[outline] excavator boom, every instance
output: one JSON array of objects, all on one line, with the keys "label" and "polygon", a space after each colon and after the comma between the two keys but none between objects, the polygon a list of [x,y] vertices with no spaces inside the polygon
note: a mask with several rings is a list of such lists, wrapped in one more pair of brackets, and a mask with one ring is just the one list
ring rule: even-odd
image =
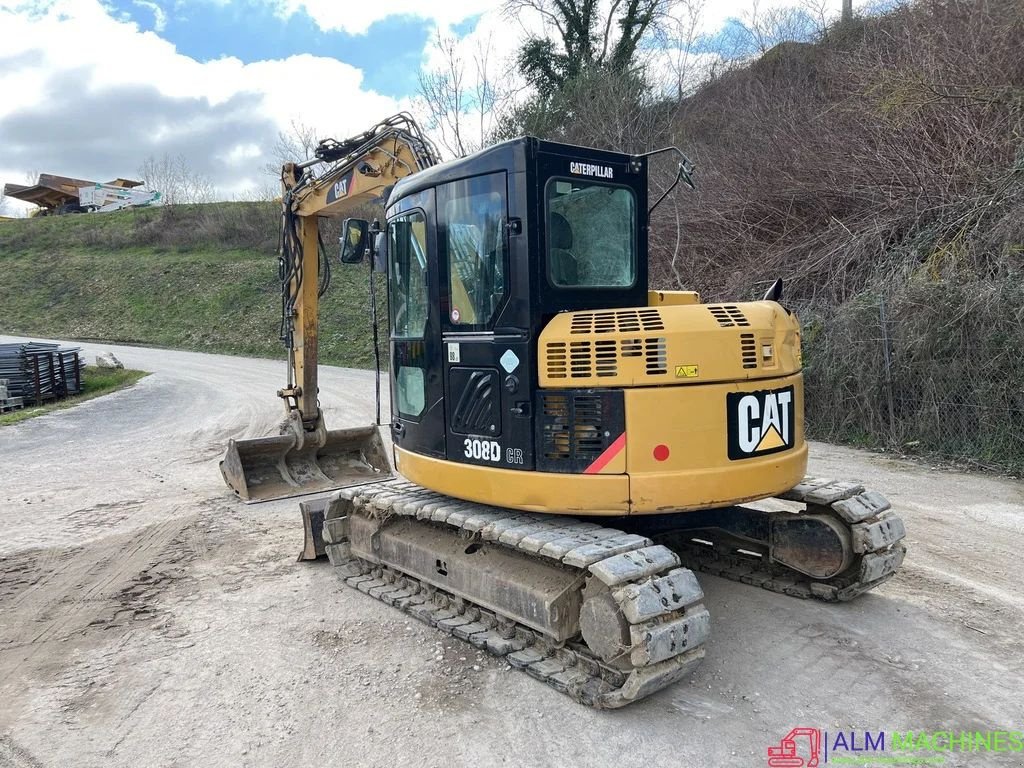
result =
[{"label": "excavator boom", "polygon": [[277,394],[285,403],[286,417],[279,435],[230,441],[220,468],[225,481],[239,497],[248,502],[282,498],[384,479],[392,473],[377,426],[327,431],[318,402],[318,351],[319,299],[329,283],[330,266],[319,229],[319,218],[340,218],[370,204],[383,204],[396,181],[438,163],[438,154],[411,117],[401,113],[385,120],[365,132],[341,142],[330,138],[320,143],[312,160],[285,164],[282,169],[282,231],[279,259],[282,294],[281,336],[288,353],[287,384]]}]

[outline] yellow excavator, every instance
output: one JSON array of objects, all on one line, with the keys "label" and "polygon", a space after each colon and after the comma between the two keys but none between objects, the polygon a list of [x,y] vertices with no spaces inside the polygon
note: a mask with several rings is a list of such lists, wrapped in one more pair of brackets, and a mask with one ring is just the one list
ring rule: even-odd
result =
[{"label": "yellow excavator", "polygon": [[[284,435],[231,442],[221,468],[228,485],[245,501],[330,490],[301,504],[306,540],[303,557],[327,555],[347,584],[493,654],[587,705],[615,709],[651,694],[687,676],[702,659],[711,623],[694,569],[802,598],[847,601],[889,579],[904,560],[904,525],[883,496],[856,483],[806,477],[800,325],[782,303],[781,280],[760,301],[705,304],[695,292],[651,290],[648,285],[649,213],[682,181],[692,186],[692,166],[675,147],[636,156],[521,137],[444,164],[411,117],[400,114],[345,142],[322,142],[313,161],[283,167],[282,327],[289,358]],[[317,303],[330,267],[318,230],[318,217],[344,216],[340,260],[386,273],[390,329],[390,436],[396,477],[376,425],[356,430],[326,431],[317,400]],[[649,206],[648,161],[663,152],[679,158],[676,181]],[[375,201],[385,206],[385,226],[351,216],[357,205]]]}]

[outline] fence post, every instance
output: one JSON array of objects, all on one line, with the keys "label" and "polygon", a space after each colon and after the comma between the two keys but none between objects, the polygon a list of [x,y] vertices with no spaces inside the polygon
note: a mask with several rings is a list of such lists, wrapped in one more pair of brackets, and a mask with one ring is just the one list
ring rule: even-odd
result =
[{"label": "fence post", "polygon": [[883,353],[885,372],[885,390],[889,422],[889,442],[894,446],[897,442],[896,438],[892,380],[892,366],[891,343],[888,328],[884,296],[880,296],[879,304],[880,322],[882,333]]}]

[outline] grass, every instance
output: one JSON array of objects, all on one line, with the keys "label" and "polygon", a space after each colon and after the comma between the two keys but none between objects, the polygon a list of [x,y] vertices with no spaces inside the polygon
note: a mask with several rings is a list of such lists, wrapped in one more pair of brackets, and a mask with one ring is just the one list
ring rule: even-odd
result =
[{"label": "grass", "polygon": [[[276,250],[279,215],[275,205],[262,203],[218,203],[4,222],[0,236],[0,333],[135,344],[284,359],[284,347],[279,340],[280,302]],[[320,361],[329,364],[368,368],[372,363],[368,307],[366,267],[343,267],[335,261],[331,288],[321,302]]]},{"label": "grass", "polygon": [[0,415],[0,427],[14,424],[56,411],[71,408],[88,400],[120,390],[130,386],[149,374],[143,371],[127,369],[110,369],[86,366],[82,374],[82,394],[50,402],[38,407],[29,405],[22,409]]}]

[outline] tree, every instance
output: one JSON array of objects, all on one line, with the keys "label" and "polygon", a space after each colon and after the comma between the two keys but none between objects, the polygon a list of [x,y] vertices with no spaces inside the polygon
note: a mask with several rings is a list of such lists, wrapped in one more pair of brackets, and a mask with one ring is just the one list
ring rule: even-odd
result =
[{"label": "tree", "polygon": [[211,202],[215,198],[216,192],[211,180],[202,174],[194,171],[190,168],[184,155],[171,156],[164,154],[162,158],[149,157],[138,167],[138,172],[144,181],[144,188],[148,191],[157,191],[161,193],[166,204],[179,204]]},{"label": "tree", "polygon": [[419,76],[419,90],[422,103],[428,116],[427,128],[435,132],[438,142],[455,156],[463,156],[483,146],[493,135],[497,118],[510,96],[510,91],[499,86],[491,71],[493,66],[490,40],[478,42],[468,62],[464,58],[457,39],[450,37],[444,37],[438,33],[435,44],[443,62],[432,71],[421,72]]},{"label": "tree", "polygon": [[697,55],[700,42],[700,23],[705,0],[677,0],[671,13],[666,14],[664,21],[657,26],[654,33],[658,46],[663,52],[669,80],[674,86],[676,100],[681,100],[697,86],[707,72],[698,70]]},{"label": "tree", "polygon": [[314,158],[315,150],[320,141],[320,137],[314,127],[292,118],[288,131],[280,130],[271,151],[274,160],[266,164],[265,169],[266,173],[276,179],[280,178],[282,166],[287,163],[308,160]]},{"label": "tree", "polygon": [[761,7],[761,0],[754,0],[739,20],[733,20],[728,29],[732,52],[726,54],[728,58],[744,60],[752,56],[764,55],[767,51],[784,42],[806,42],[823,35],[827,27],[827,17],[824,3],[805,0],[800,7],[770,7],[766,9]]},{"label": "tree", "polygon": [[555,36],[529,36],[520,49],[517,62],[520,70],[529,83],[541,93],[551,93],[564,88],[589,70],[596,69],[612,74],[625,74],[635,68],[638,49],[645,34],[656,28],[675,4],[676,0],[613,0],[609,3],[601,3],[596,0],[506,0],[504,8],[509,17],[528,12],[539,15],[549,29],[554,28]]},{"label": "tree", "polygon": [[[666,32],[673,11],[685,0],[546,0],[505,0],[506,14],[533,14],[544,21],[548,37],[530,36],[520,49],[516,64],[531,88],[530,96],[519,100],[503,112],[496,133],[501,138],[524,133],[574,143],[631,151],[649,148],[666,127],[669,112],[648,79],[648,49],[658,46],[656,35]],[[696,38],[696,20],[689,36]],[[694,15],[700,9],[694,0]]]}]

